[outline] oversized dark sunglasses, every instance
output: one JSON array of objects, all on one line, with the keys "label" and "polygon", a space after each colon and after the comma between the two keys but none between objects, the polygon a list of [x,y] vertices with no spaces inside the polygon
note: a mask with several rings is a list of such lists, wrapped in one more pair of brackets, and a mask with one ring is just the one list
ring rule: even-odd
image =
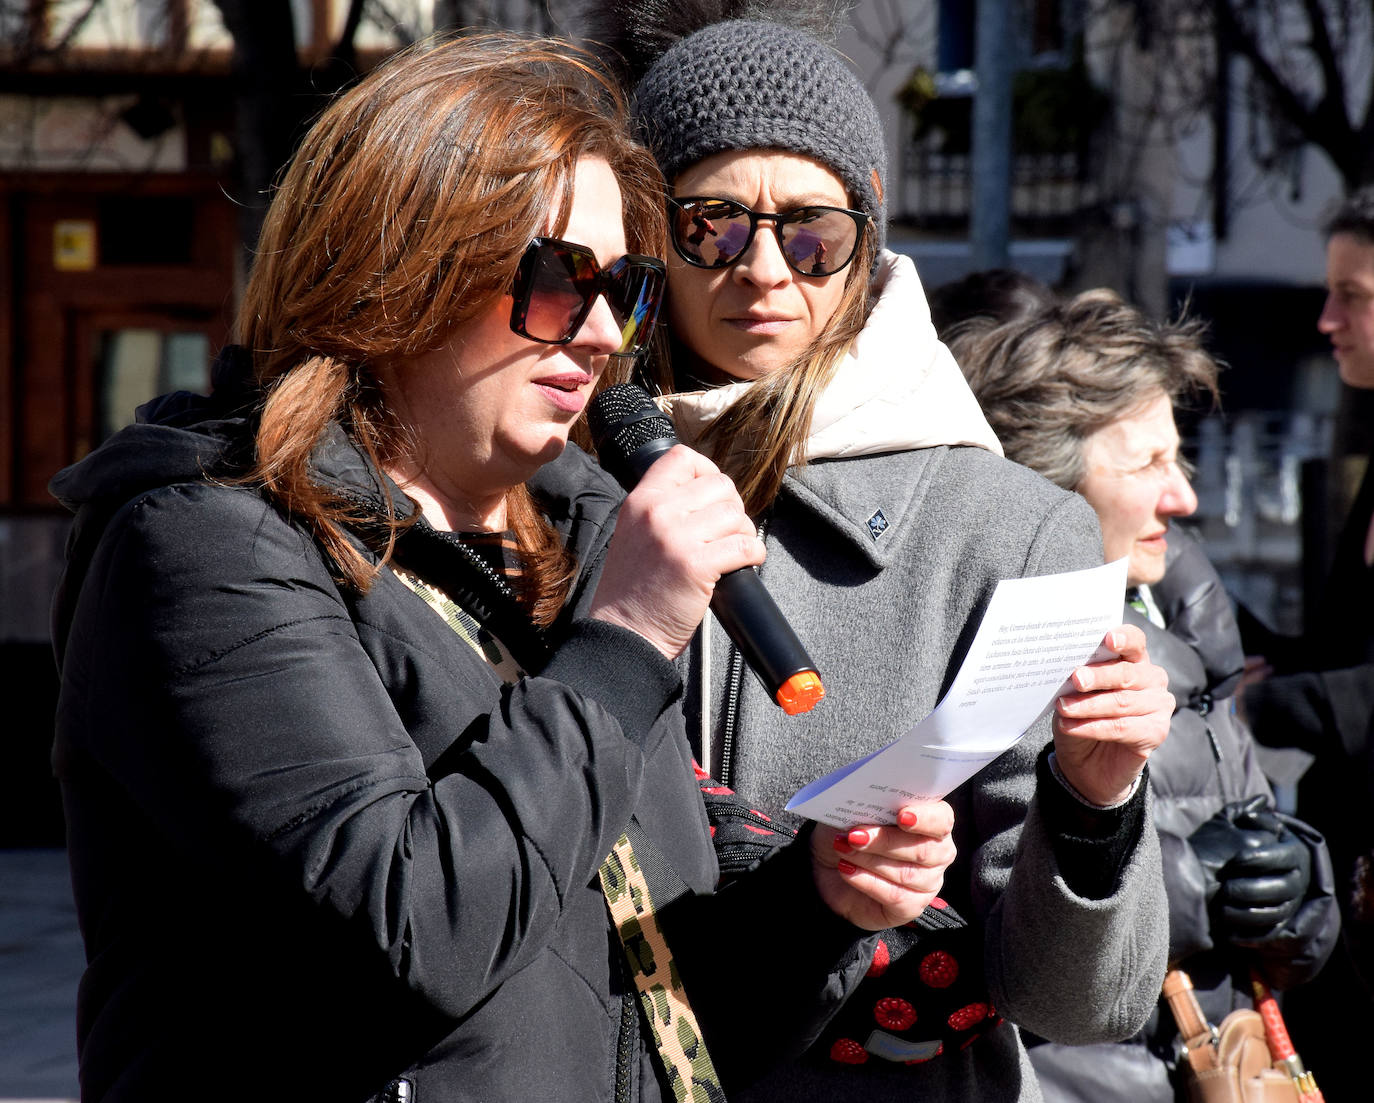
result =
[{"label": "oversized dark sunglasses", "polygon": [[536,236],[524,252],[512,286],[514,301],[509,325],[516,334],[541,343],[562,344],[571,341],[587,319],[598,296],[604,295],[621,330],[621,346],[615,355],[633,355],[643,348],[651,335],[665,286],[666,270],[661,259],[627,253],[603,271],[589,247],[557,239]]},{"label": "oversized dark sunglasses", "polygon": [[748,249],[753,240],[760,220],[769,220],[786,263],[799,274],[809,276],[829,276],[842,271],[853,259],[870,216],[862,212],[830,206],[805,206],[775,213],[756,212],[736,201],[712,197],[678,197],[669,199],[672,243],[677,253],[689,264],[706,269],[719,269],[736,263]]}]

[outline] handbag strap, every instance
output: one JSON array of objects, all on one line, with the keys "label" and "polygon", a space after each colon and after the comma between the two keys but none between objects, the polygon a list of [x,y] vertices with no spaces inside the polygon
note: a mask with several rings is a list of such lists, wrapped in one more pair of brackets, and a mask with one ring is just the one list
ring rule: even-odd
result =
[{"label": "handbag strap", "polygon": [[1216,1043],[1218,1035],[1215,1027],[1208,1023],[1195,994],[1191,979],[1185,971],[1175,968],[1166,974],[1162,990],[1184,1042],[1184,1055],[1194,1072],[1200,1073],[1218,1067]]},{"label": "handbag strap", "polygon": [[719,1078],[707,1050],[705,1040],[682,985],[669,948],[656,917],[648,880],[627,834],[622,834],[599,869],[603,890],[621,942],[664,1069],[678,1103],[701,1099],[725,1099]]},{"label": "handbag strap", "polygon": [[[623,947],[645,1017],[650,1025],[663,1068],[678,1103],[702,1099],[725,1100],[719,1078],[708,1053],[705,1040],[681,982],[671,952],[655,915],[655,892],[659,908],[691,890],[663,857],[634,818],[597,871],[613,922]],[[504,681],[517,680],[521,672],[494,637],[478,637],[474,618],[444,590],[397,569],[396,576],[443,618],[445,622],[489,662]],[[629,836],[638,839],[639,855]]]},{"label": "handbag strap", "polygon": [[1252,967],[1250,973],[1256,1009],[1261,1015],[1274,1066],[1286,1072],[1293,1081],[1300,1103],[1324,1103],[1324,1098],[1312,1073],[1305,1068],[1292,1043],[1277,1002],[1259,970]]}]

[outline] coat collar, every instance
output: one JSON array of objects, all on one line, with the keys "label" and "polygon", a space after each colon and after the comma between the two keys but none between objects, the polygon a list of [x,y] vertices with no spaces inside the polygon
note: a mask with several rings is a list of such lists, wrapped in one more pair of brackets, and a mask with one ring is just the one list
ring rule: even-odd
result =
[{"label": "coat collar", "polygon": [[[947,348],[937,339],[918,274],[911,259],[885,251],[873,279],[876,302],[868,320],[817,403],[803,463],[789,469],[780,494],[794,496],[875,567],[887,567],[907,525],[917,523],[923,498],[950,445],[971,445],[1001,455],[1002,450]],[[685,441],[694,441],[753,384],[743,383],[673,396],[659,400]]]},{"label": "coat collar", "polygon": [[906,529],[920,522],[922,503],[948,452],[946,446],[829,461],[824,460],[791,469],[785,476],[781,495],[796,498],[817,520],[829,526],[836,536],[879,570],[888,566],[906,539]]},{"label": "coat collar", "polygon": [[1199,652],[1183,638],[1164,628],[1160,628],[1135,609],[1127,605],[1123,617],[1124,622],[1140,627],[1146,638],[1150,661],[1168,671],[1169,692],[1181,703],[1197,709],[1204,693],[1214,695],[1208,671]]},{"label": "coat collar", "polygon": [[[918,274],[910,258],[884,252],[872,283],[876,302],[864,326],[817,401],[803,458],[808,461],[869,455],[941,445],[971,444],[1001,455],[1002,449],[951,354],[936,336]],[[666,396],[659,401],[684,441],[694,442],[754,384],[746,381],[712,389]]]}]

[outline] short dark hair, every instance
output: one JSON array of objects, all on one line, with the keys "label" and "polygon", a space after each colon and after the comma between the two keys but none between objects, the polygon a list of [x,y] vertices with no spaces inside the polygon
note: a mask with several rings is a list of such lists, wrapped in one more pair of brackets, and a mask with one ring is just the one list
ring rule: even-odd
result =
[{"label": "short dark hair", "polygon": [[933,323],[942,341],[951,328],[974,318],[987,319],[995,323],[1007,322],[1039,311],[1055,302],[1055,293],[1043,282],[1019,270],[1007,268],[990,268],[970,273],[959,279],[941,284],[929,292],[928,299]]},{"label": "short dark hair", "polygon": [[1328,240],[1337,234],[1348,234],[1359,238],[1369,244],[1374,244],[1374,186],[1366,186],[1348,195],[1324,225],[1325,236]]},{"label": "short dark hair", "polygon": [[935,288],[928,296],[932,319],[938,336],[959,363],[972,354],[985,333],[1000,326],[1029,318],[1054,305],[1059,300],[1051,288],[1039,280],[1015,269],[992,268],[973,272]]}]

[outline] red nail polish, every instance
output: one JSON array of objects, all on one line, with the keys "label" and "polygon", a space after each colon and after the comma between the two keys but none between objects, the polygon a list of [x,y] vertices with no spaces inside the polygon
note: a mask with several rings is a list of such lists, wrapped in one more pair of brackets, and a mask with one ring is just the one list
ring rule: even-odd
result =
[{"label": "red nail polish", "polygon": [[837,868],[842,875],[851,876],[858,872],[858,867],[849,861],[841,859],[838,863]]},{"label": "red nail polish", "polygon": [[898,815],[898,822],[904,828],[910,829],[916,826],[918,818],[915,812],[909,809],[902,809]]},{"label": "red nail polish", "polygon": [[839,834],[834,837],[833,844],[835,850],[841,853],[850,853],[852,849],[845,834]]},{"label": "red nail polish", "polygon": [[868,830],[857,828],[849,832],[847,837],[850,844],[855,847],[862,847],[867,845],[871,839]]}]

